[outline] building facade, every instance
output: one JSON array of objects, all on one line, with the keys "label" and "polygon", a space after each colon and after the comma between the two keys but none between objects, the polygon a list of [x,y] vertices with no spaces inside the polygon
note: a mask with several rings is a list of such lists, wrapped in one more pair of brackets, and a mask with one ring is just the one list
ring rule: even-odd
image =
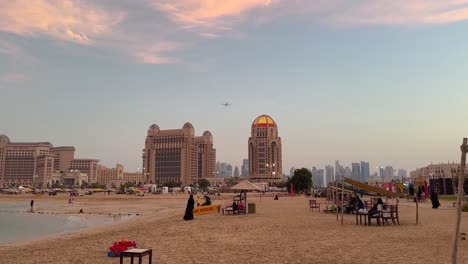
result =
[{"label": "building facade", "polygon": [[258,181],[275,182],[281,180],[282,176],[282,144],[281,139],[278,134],[278,127],[274,120],[269,115],[261,115],[254,120],[251,127],[251,136],[248,141],[249,165],[249,179],[253,181]]},{"label": "building facade", "polygon": [[9,138],[5,135],[0,135],[0,185],[9,185],[13,184],[18,185],[30,185],[34,187],[43,187],[53,171],[53,156],[49,155],[52,144],[48,142],[27,143],[19,142],[10,142]]},{"label": "building facade", "polygon": [[362,161],[360,162],[361,168],[361,181],[363,182],[367,181],[370,177],[370,167],[369,162]]},{"label": "building facade", "polygon": [[[458,179],[457,178],[461,167],[459,163],[442,163],[438,164],[432,164],[427,166],[410,172],[410,181],[416,183],[426,180],[431,186],[432,184],[431,190],[435,190],[439,194],[446,194],[450,195],[455,193],[456,191]],[[468,194],[468,178],[465,177],[464,188],[466,194]],[[468,168],[466,168],[464,173],[468,176]]]},{"label": "building facade", "polygon": [[71,162],[74,158],[75,148],[71,146],[64,146],[60,147],[55,147],[50,149],[50,154],[54,156],[54,172],[65,171],[69,170]]},{"label": "building facade", "polygon": [[90,183],[97,183],[98,181],[98,176],[97,178],[98,170],[98,166],[99,160],[93,159],[75,159],[70,162],[70,166],[69,170],[74,171],[79,171],[88,175],[89,184]]},{"label": "building facade", "polygon": [[329,183],[335,181],[335,176],[334,167],[330,165],[327,165],[325,168],[325,174],[324,185],[327,186],[328,184]]},{"label": "building facade", "polygon": [[361,168],[360,163],[353,163],[351,164],[352,170],[352,179],[358,181],[362,181],[361,176]]},{"label": "building facade", "polygon": [[213,138],[210,132],[206,131],[201,137],[195,137],[195,130],[191,124],[187,122],[181,129],[162,130],[155,124],[151,125],[147,132],[147,136],[145,142],[145,148],[143,151],[143,168],[144,182],[151,183],[180,182],[185,185],[195,184],[199,178],[213,176],[215,172],[216,151],[213,147]]},{"label": "building facade", "polygon": [[118,163],[115,168],[109,168],[98,164],[98,171],[97,173],[98,183],[106,185],[107,187],[111,187],[112,185],[119,186],[124,183],[129,182],[139,183],[144,181],[142,172],[125,172],[124,166]]},{"label": "building facade", "polygon": [[193,178],[192,181],[196,181],[203,178],[210,178],[216,176],[216,151],[213,144],[213,136],[209,131],[205,131],[201,137],[195,137],[195,143],[197,150],[197,159],[198,161],[197,176],[194,180]]},{"label": "building facade", "polygon": [[242,165],[241,168],[241,177],[248,177],[249,175],[249,163],[248,159],[243,159]]}]

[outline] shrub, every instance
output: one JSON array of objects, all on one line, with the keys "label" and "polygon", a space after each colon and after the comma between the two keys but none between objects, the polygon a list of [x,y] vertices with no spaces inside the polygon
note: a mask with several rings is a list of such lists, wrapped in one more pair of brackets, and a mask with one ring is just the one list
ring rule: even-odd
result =
[{"label": "shrub", "polygon": [[464,202],[462,207],[462,211],[464,212],[468,212],[468,202]]}]

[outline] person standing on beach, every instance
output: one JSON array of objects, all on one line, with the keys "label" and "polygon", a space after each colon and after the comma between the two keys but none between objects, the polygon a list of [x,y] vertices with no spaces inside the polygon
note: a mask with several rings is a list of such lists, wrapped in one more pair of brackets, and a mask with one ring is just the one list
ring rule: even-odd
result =
[{"label": "person standing on beach", "polygon": [[183,218],[185,220],[193,220],[194,218],[193,214],[194,204],[195,202],[192,194],[191,194],[188,200],[186,209],[185,214]]},{"label": "person standing on beach", "polygon": [[199,195],[196,200],[197,206],[198,208],[200,206],[200,202],[201,202]]},{"label": "person standing on beach", "polygon": [[33,210],[34,204],[34,200],[31,200],[30,204],[31,210],[32,212]]}]

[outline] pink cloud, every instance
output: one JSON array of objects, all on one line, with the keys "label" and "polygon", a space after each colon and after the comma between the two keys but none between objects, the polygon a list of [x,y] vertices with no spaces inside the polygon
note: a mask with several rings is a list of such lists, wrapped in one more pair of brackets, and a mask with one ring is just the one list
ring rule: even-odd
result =
[{"label": "pink cloud", "polygon": [[23,74],[17,73],[9,73],[1,75],[0,76],[0,81],[3,82],[15,82],[22,81],[26,78],[25,77]]},{"label": "pink cloud", "polygon": [[221,1],[217,0],[153,0],[154,4],[157,8],[166,12],[175,21],[189,27],[195,26],[218,27],[219,25],[220,19],[227,18],[232,18],[240,15],[245,12],[255,8],[266,7],[272,4],[273,0],[225,0]]},{"label": "pink cloud", "polygon": [[0,12],[0,31],[29,36],[44,35],[63,40],[85,44],[91,43],[94,37],[109,33],[114,26],[124,17],[123,13],[112,13],[82,1],[64,0],[0,0],[1,7]]},{"label": "pink cloud", "polygon": [[414,0],[410,1],[402,0],[367,0],[355,5],[343,12],[332,15],[334,21],[340,23],[363,24],[401,25],[415,25],[436,24],[451,23],[468,19],[468,0]]},{"label": "pink cloud", "polygon": [[174,58],[171,58],[167,56],[162,56],[161,54],[175,50],[184,46],[184,44],[172,42],[161,42],[156,44],[148,46],[143,45],[141,46],[137,46],[131,47],[131,51],[134,57],[140,62],[146,64],[169,64],[178,62],[178,60]]}]

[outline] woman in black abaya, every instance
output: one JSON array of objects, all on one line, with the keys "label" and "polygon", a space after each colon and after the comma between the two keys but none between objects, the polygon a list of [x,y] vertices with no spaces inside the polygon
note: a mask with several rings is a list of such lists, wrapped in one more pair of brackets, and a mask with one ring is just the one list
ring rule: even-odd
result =
[{"label": "woman in black abaya", "polygon": [[194,195],[190,195],[190,198],[188,200],[186,209],[185,214],[183,218],[185,220],[193,220],[194,218],[193,214],[194,204],[195,202],[193,196]]}]

